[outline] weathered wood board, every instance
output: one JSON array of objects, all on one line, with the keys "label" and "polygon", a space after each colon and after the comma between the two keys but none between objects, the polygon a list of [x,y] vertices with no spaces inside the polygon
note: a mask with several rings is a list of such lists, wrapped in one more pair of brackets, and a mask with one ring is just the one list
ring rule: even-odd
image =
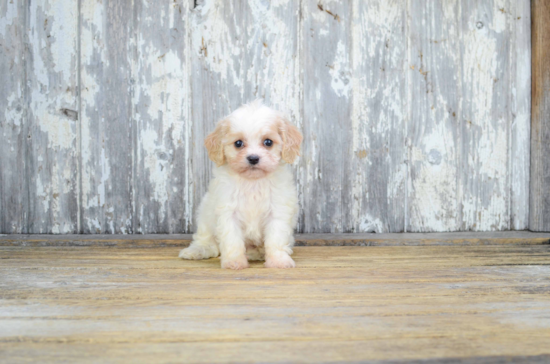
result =
[{"label": "weathered wood board", "polygon": [[134,232],[163,233],[189,231],[190,214],[187,202],[190,191],[189,178],[190,141],[188,127],[192,124],[189,116],[190,90],[190,63],[188,57],[188,28],[189,2],[185,0],[155,2],[145,1],[135,1],[135,33],[136,57],[132,72],[132,87],[133,129],[135,173],[133,177],[134,196],[133,227]]},{"label": "weathered wood board", "polygon": [[394,363],[416,359],[426,363],[483,363],[522,362],[544,363],[550,361],[550,300],[548,281],[550,270],[550,245],[510,245],[488,246],[298,247],[294,251],[297,269],[285,270],[265,269],[260,261],[243,271],[221,270],[218,259],[183,261],[177,257],[178,247],[123,249],[93,246],[25,247],[0,247],[0,362],[191,362],[198,363],[247,362],[277,363],[360,362]]},{"label": "weathered wood board", "polygon": [[351,201],[346,195],[349,190],[349,176],[351,120],[351,93],[351,33],[350,29],[352,16],[351,2],[329,1],[323,3],[313,0],[303,1],[302,13],[303,17],[300,62],[303,68],[303,132],[308,142],[303,144],[302,169],[302,177],[299,181],[302,194],[301,202],[303,215],[300,225],[304,231],[329,232],[342,232],[346,223],[346,211],[351,211]]},{"label": "weathered wood board", "polygon": [[352,4],[353,16],[351,28],[352,40],[352,72],[350,81],[352,86],[351,133],[349,142],[351,150],[348,156],[351,160],[349,167],[350,172],[346,171],[349,205],[343,207],[350,212],[345,231],[368,232],[403,232],[408,207],[406,203],[407,159],[406,130],[408,110],[407,88],[408,78],[408,29],[406,25],[408,14],[406,1],[377,2],[356,1]]},{"label": "weathered wood board", "polygon": [[0,134],[1,141],[0,146],[0,232],[9,233],[24,233],[28,232],[27,218],[29,209],[25,169],[27,128],[27,99],[25,50],[26,38],[26,8],[22,2],[12,2],[2,1],[0,5]]},{"label": "weathered wood board", "polygon": [[78,108],[78,3],[72,0],[51,1],[47,0],[37,0],[27,5],[26,38],[27,36],[26,73],[27,98],[26,121],[27,137],[24,144],[26,151],[24,164],[26,172],[25,180],[28,196],[28,210],[22,212],[28,215],[27,220],[28,232],[43,233],[69,233],[78,230],[79,202],[79,181]]},{"label": "weathered wood board", "polygon": [[[529,154],[528,142],[529,128],[528,106],[529,102],[529,72],[526,63],[529,58],[529,47],[525,45],[525,24],[521,20],[529,17],[528,6],[511,2],[461,1],[457,2],[430,2],[425,7],[422,1],[412,7],[419,14],[411,17],[411,53],[412,121],[409,135],[411,139],[410,162],[410,218],[407,224],[409,231],[489,230],[524,229],[527,222],[528,208],[524,199],[528,192],[525,184],[519,185],[517,179],[529,180],[526,165]],[[509,56],[494,58],[499,53]]]},{"label": "weathered wood board", "polygon": [[532,3],[533,16],[532,27],[533,48],[532,67],[532,94],[531,153],[531,184],[530,215],[529,228],[534,231],[550,231],[550,35],[550,5],[547,1],[535,0]]},{"label": "weathered wood board", "polygon": [[[427,231],[431,230],[444,231],[460,229],[459,222],[459,201],[461,194],[468,192],[459,186],[461,175],[459,169],[462,142],[458,131],[463,122],[458,109],[461,100],[460,96],[461,60],[461,20],[463,16],[460,12],[463,1],[451,2],[431,2],[413,1],[408,25],[410,38],[409,52],[408,89],[410,119],[407,125],[409,149],[407,159],[409,165],[407,191],[408,216],[405,222],[407,231]],[[484,90],[486,85],[479,87],[476,79],[468,85]],[[474,176],[468,175],[472,185],[479,186]],[[465,143],[466,149],[471,145]],[[483,111],[491,111],[486,107]]]},{"label": "weathered wood board", "polygon": [[[531,145],[530,141],[531,121],[531,23],[531,3],[527,1],[515,1],[510,3],[512,12],[516,17],[516,21],[510,24],[515,28],[511,34],[513,38],[510,49],[515,55],[510,63],[510,89],[515,91],[511,94],[509,114],[513,120],[510,129],[511,146],[510,163],[510,212],[510,228],[516,230],[525,229],[529,223],[530,207],[526,204],[525,197],[530,195],[530,185],[526,181],[530,181],[530,163]],[[529,21],[522,21],[522,19],[529,19]]]},{"label": "weathered wood board", "polygon": [[81,139],[80,153],[81,157],[81,195],[80,199],[81,219],[80,233],[133,233],[136,224],[133,198],[135,194],[134,162],[137,153],[135,135],[137,125],[135,124],[133,98],[135,79],[134,69],[137,62],[136,56],[133,2],[129,1],[107,0],[103,1],[81,1],[80,47]]},{"label": "weathered wood board", "polygon": [[[295,167],[301,209],[298,232],[399,232],[524,230],[535,221],[550,221],[549,212],[542,207],[545,200],[533,199],[531,205],[537,212],[529,214],[530,112],[530,1],[502,0],[441,2],[431,1],[296,1],[146,0],[48,0],[16,2],[0,1],[1,96],[0,131],[2,136],[0,170],[0,233],[187,233],[195,230],[195,214],[212,173],[202,141],[218,120],[243,103],[259,98],[285,112],[305,135],[302,154]],[[535,150],[533,168],[540,172],[530,186],[544,189],[543,149]],[[544,148],[544,126],[532,136]]]}]

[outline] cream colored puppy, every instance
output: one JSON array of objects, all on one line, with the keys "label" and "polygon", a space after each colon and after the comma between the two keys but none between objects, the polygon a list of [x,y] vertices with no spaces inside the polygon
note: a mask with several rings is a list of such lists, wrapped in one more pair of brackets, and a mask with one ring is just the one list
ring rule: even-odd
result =
[{"label": "cream colored puppy", "polygon": [[292,268],[296,265],[291,257],[294,241],[293,232],[297,219],[298,207],[297,194],[291,170],[289,166],[299,154],[302,135],[282,114],[263,105],[261,101],[255,101],[241,107],[219,122],[213,132],[207,136],[205,143],[210,159],[217,164],[213,171],[214,176],[200,206],[198,216],[198,229],[190,246],[180,252],[179,257],[185,259],[205,259],[221,255],[221,268],[243,269],[248,267],[248,260],[261,260],[265,258],[265,266],[269,268]]}]

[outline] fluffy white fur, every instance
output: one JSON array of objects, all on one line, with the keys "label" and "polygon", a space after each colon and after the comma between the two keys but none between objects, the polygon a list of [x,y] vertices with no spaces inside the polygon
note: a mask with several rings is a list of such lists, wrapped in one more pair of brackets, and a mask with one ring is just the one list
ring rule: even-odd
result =
[{"label": "fluffy white fur", "polygon": [[[296,266],[291,256],[294,242],[293,231],[296,224],[298,209],[297,194],[291,170],[289,166],[299,154],[302,135],[282,114],[265,106],[259,100],[241,107],[219,122],[215,130],[206,138],[205,143],[209,156],[217,165],[212,172],[214,176],[199,208],[198,221],[198,229],[190,246],[180,252],[179,257],[185,259],[205,259],[221,255],[221,268],[243,269],[248,267],[248,260],[261,260],[265,258],[265,266],[269,268],[292,268]],[[251,156],[259,157],[259,161],[253,165],[247,158]],[[267,138],[273,142],[271,146],[266,145]]]}]

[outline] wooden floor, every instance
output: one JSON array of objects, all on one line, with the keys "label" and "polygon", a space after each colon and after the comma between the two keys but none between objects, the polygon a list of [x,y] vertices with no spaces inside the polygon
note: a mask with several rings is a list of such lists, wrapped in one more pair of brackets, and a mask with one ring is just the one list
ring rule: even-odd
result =
[{"label": "wooden floor", "polygon": [[260,262],[243,271],[221,270],[218,259],[203,261],[183,261],[177,258],[180,247],[169,245],[164,247],[91,244],[81,246],[26,244],[20,239],[19,246],[5,237],[0,245],[0,362],[129,362],[133,363],[184,362],[208,363],[225,362],[399,362],[403,360],[437,361],[447,358],[446,363],[550,362],[550,246],[547,239],[500,245],[457,244],[453,245],[296,247],[294,257],[298,268],[290,270],[265,269]]}]

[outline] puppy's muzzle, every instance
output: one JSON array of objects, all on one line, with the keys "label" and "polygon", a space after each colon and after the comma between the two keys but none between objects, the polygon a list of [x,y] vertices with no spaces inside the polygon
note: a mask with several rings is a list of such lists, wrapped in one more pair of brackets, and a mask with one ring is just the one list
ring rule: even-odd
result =
[{"label": "puppy's muzzle", "polygon": [[259,156],[255,155],[251,155],[247,157],[248,162],[252,165],[256,165],[259,161],[260,160]]}]

